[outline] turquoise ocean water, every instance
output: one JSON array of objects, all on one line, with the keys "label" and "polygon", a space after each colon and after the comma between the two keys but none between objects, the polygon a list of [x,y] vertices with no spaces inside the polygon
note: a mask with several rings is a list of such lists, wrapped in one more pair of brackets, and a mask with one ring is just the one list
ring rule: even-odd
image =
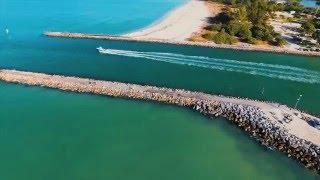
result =
[{"label": "turquoise ocean water", "polygon": [[[0,83],[0,173],[2,179],[123,179],[277,179],[316,179],[316,175],[285,156],[262,147],[235,126],[222,119],[209,119],[187,109],[155,103],[104,97],[92,95],[70,93],[42,88]],[[44,1],[0,0],[0,67],[4,68],[93,78],[98,79],[181,88],[225,95],[247,97],[263,100],[274,101],[293,106],[298,96],[303,95],[299,108],[314,114],[320,114],[320,63],[319,58],[226,50],[126,42],[62,39],[48,38],[41,35],[42,31],[74,31],[81,32],[121,34],[148,26],[169,11],[186,2],[182,0],[137,0],[133,2],[128,0],[96,0]],[[101,55],[95,50],[97,46],[124,51],[115,55]]]},{"label": "turquoise ocean water", "polygon": [[301,3],[303,5],[307,7],[319,7],[319,4],[317,4],[316,0],[302,0]]}]

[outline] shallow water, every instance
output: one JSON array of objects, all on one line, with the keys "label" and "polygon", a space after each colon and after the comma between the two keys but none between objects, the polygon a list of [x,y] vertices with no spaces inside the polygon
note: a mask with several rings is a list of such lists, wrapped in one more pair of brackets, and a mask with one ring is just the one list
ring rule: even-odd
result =
[{"label": "shallow water", "polygon": [[[236,178],[241,179],[315,179],[314,174],[283,155],[271,151],[259,145],[236,127],[221,119],[217,119],[212,121],[194,112],[181,108],[153,103],[70,93],[40,88],[0,83],[0,141],[2,145],[0,149],[0,171],[2,179],[81,179],[207,179],[211,178],[224,179]],[[117,0],[71,1],[44,1],[0,0],[0,30],[6,28],[10,30],[9,34],[0,32],[0,67],[5,68],[76,76],[187,89],[225,95],[246,97],[277,102],[294,106],[297,96],[304,95],[297,107],[315,114],[320,114],[320,90],[319,83],[320,63],[319,58],[226,50],[142,43],[48,38],[41,35],[44,30],[73,31],[120,34],[147,26],[169,10],[184,2],[183,0],[148,1],[142,0],[135,1]],[[100,46],[125,51],[125,55],[102,55],[95,49]],[[151,11],[145,11],[148,7]]]},{"label": "shallow water", "polygon": [[76,94],[34,87],[27,87],[0,83],[0,94],[2,98],[0,112],[0,140],[1,144],[0,153],[1,162],[0,171],[2,179],[44,179],[162,179],[240,179],[313,179],[313,175],[298,164],[286,157],[261,146],[251,139],[235,126],[222,119],[207,119],[195,112],[182,108],[166,105],[89,95]]},{"label": "shallow water", "polygon": [[307,7],[319,7],[320,5],[316,3],[318,2],[315,0],[302,0],[301,3],[303,5]]}]

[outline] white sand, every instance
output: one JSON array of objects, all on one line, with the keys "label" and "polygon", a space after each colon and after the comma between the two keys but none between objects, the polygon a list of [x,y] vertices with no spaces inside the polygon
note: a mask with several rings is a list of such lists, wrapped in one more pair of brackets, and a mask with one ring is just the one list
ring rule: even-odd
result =
[{"label": "white sand", "polygon": [[190,0],[189,2],[178,8],[172,11],[164,17],[162,19],[160,22],[145,29],[135,32],[123,35],[126,36],[144,39],[156,39],[169,40],[182,41],[192,36],[191,35],[195,32],[199,30],[206,22],[206,18],[210,16],[210,13],[204,1],[196,0]]},{"label": "white sand", "polygon": [[270,23],[274,28],[275,32],[280,33],[283,38],[287,41],[287,45],[286,43],[285,48],[292,50],[298,50],[301,48],[302,48],[298,43],[293,41],[293,36],[299,36],[299,28],[301,27],[301,23],[286,22],[280,17],[282,16],[286,18],[293,18],[293,15],[287,12],[278,12],[280,11],[274,13],[276,14],[276,19],[271,20]]}]

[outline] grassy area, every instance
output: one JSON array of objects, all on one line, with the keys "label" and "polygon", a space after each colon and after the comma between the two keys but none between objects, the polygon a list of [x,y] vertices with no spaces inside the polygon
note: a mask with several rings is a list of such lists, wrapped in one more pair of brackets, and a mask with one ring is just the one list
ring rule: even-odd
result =
[{"label": "grassy area", "polygon": [[221,13],[215,16],[210,19],[210,25],[206,28],[207,32],[203,37],[204,38],[219,44],[233,44],[239,42],[244,42],[252,44],[268,44],[278,46],[283,46],[287,43],[279,33],[275,32],[273,27],[269,23],[270,19],[275,18],[275,12],[280,11],[286,11],[295,16],[291,17],[280,16],[280,17],[284,23],[295,22],[302,23],[302,28],[298,30],[307,37],[314,38],[319,44],[320,33],[319,28],[320,24],[319,19],[319,12],[314,8],[305,8],[296,0],[287,1],[286,3],[282,4],[271,1],[263,0],[208,0],[211,1],[218,2],[224,4],[225,6]]}]

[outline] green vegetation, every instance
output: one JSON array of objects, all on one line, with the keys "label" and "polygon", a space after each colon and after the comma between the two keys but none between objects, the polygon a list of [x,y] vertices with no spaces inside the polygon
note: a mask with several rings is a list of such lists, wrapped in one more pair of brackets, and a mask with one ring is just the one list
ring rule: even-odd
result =
[{"label": "green vegetation", "polygon": [[310,36],[312,36],[316,31],[316,29],[314,25],[312,20],[307,20],[306,22],[302,23],[301,30],[306,34]]},{"label": "green vegetation", "polygon": [[[285,5],[279,6],[279,10],[282,11],[295,11],[294,16],[297,22],[301,23],[300,34],[301,38],[303,36],[312,38],[316,40],[318,44],[311,43],[310,39],[308,40],[304,40],[303,44],[302,45],[306,44],[311,47],[314,46],[319,47],[320,41],[319,37],[320,25],[320,11],[316,8],[305,7],[300,4],[297,0],[290,0],[292,1],[288,1]],[[320,0],[316,1],[320,3]]]},{"label": "green vegetation", "polygon": [[[217,1],[226,5],[222,12],[216,16],[211,18],[211,25],[206,29],[210,32],[203,37],[207,39],[219,43],[232,44],[238,41],[254,44],[262,44],[266,43],[277,46],[283,46],[287,43],[280,34],[275,32],[273,26],[269,25],[269,20],[276,17],[275,11],[285,11],[294,16],[292,17],[280,15],[282,22],[287,23],[292,22],[301,24],[301,29],[296,28],[296,32],[299,32],[299,35],[295,36],[293,40],[299,40],[300,45],[308,44],[308,47],[320,47],[320,11],[316,8],[305,7],[300,4],[300,0],[288,0],[284,3],[278,3],[268,0],[208,0],[211,1]],[[320,2],[320,0],[316,1]]]},{"label": "green vegetation", "polygon": [[217,37],[212,37],[207,35],[204,37],[217,42],[222,43],[226,42],[229,44],[235,42],[235,41],[229,39],[235,39],[236,36],[240,41],[255,44],[259,41],[264,41],[276,45],[283,46],[285,42],[274,30],[272,26],[268,24],[268,19],[272,16],[274,11],[279,8],[275,3],[264,0],[223,0],[219,2],[221,2],[229,6],[223,10],[223,12],[218,15],[211,20],[212,24],[209,30],[218,32],[215,36],[221,35],[225,36],[222,39]]},{"label": "green vegetation", "polygon": [[[291,11],[295,11],[294,15],[297,20],[302,23],[301,29],[300,29],[303,34],[312,37],[318,41],[318,43],[320,43],[318,37],[320,26],[320,11],[316,8],[304,7],[304,6],[300,4],[299,0],[291,0],[286,3],[287,4],[279,5],[277,10],[282,11],[287,11],[287,12]],[[317,0],[318,3],[320,3],[320,0]]]},{"label": "green vegetation", "polygon": [[[320,43],[320,14],[317,14],[315,19],[309,20],[307,26],[306,25],[302,26],[305,32],[307,30],[312,37],[318,42],[319,45]],[[311,24],[311,25],[309,24],[310,22]]]},{"label": "green vegetation", "polygon": [[320,30],[318,30],[313,34],[313,37],[316,41],[317,39],[317,41],[320,45]]},{"label": "green vegetation", "polygon": [[226,30],[224,29],[220,29],[218,33],[214,33],[208,34],[205,36],[205,38],[213,41],[218,44],[233,44],[237,42],[237,39],[233,36],[232,36],[224,31]]},{"label": "green vegetation", "polygon": [[283,46],[284,46],[288,43],[279,35],[281,34],[277,34],[274,41],[273,40],[273,45],[282,47]]}]

